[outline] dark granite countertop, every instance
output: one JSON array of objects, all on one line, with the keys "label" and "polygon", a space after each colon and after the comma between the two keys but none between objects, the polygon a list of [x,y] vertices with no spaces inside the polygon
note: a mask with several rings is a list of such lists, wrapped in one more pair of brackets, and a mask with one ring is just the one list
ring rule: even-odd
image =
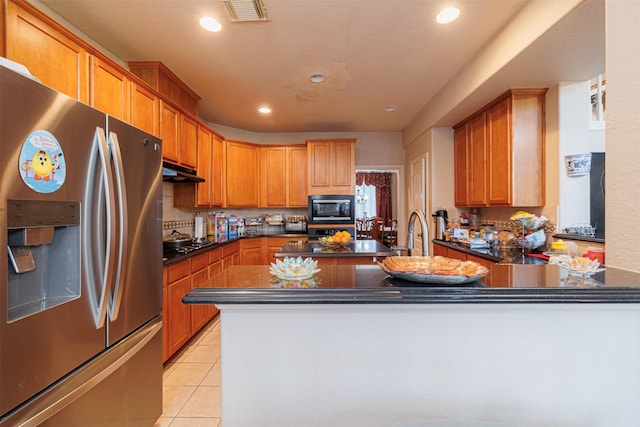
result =
[{"label": "dark granite countertop", "polygon": [[601,237],[593,237],[572,233],[559,233],[552,236],[557,239],[570,240],[582,241],[586,242],[599,243],[605,244],[605,239]]},{"label": "dark granite countertop", "polygon": [[459,285],[436,285],[411,282],[390,277],[376,265],[342,266],[324,266],[313,280],[297,283],[297,285],[310,287],[289,288],[292,282],[280,282],[269,274],[269,266],[231,266],[186,295],[182,301],[189,304],[411,304],[464,303],[640,303],[640,274],[610,267],[586,280],[569,276],[566,271],[555,265],[512,265],[496,264],[491,267],[487,276],[475,282]]},{"label": "dark granite countertop", "polygon": [[275,258],[290,257],[334,257],[338,256],[343,257],[369,256],[384,257],[398,255],[388,247],[375,240],[356,240],[342,248],[338,248],[334,249],[326,247],[317,241],[308,241],[305,239],[290,242],[284,245],[279,252],[275,254]]},{"label": "dark granite countertop", "polygon": [[172,253],[163,253],[163,266],[174,264],[194,256],[211,250],[225,245],[245,239],[268,237],[283,238],[290,238],[293,240],[306,239],[307,235],[298,233],[288,233],[286,234],[265,234],[247,235],[220,243],[213,243],[208,246],[192,251],[186,254]]},{"label": "dark granite countertop", "polygon": [[536,257],[523,254],[517,250],[502,250],[497,247],[472,249],[456,243],[433,239],[433,244],[442,246],[490,260],[490,261],[514,264],[546,264],[545,260]]}]

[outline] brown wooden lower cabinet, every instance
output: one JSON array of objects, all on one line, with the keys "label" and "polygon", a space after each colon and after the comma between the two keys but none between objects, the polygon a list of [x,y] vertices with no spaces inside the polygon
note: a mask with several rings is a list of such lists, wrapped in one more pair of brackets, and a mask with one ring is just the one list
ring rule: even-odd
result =
[{"label": "brown wooden lower cabinet", "polygon": [[446,256],[450,258],[457,259],[464,261],[467,260],[467,255],[465,252],[454,250],[450,248],[447,248],[447,254]]},{"label": "brown wooden lower cabinet", "polygon": [[[491,260],[490,260],[474,255],[470,254],[440,245],[434,243],[433,248],[433,256],[441,255],[439,256],[445,256],[449,258],[458,259],[464,261],[473,261],[488,267],[497,263]],[[485,284],[490,285],[491,281],[491,273],[489,273],[483,280]]]},{"label": "brown wooden lower cabinet", "polygon": [[433,256],[442,256],[447,257],[448,255],[448,248],[437,244],[433,244]]},{"label": "brown wooden lower cabinet", "polygon": [[240,263],[243,265],[261,265],[265,264],[266,242],[266,238],[251,238],[251,239],[240,240]]},{"label": "brown wooden lower cabinet", "polygon": [[166,360],[185,344],[191,336],[191,311],[189,306],[182,303],[182,299],[191,289],[191,278],[190,271],[191,259],[186,260],[167,267],[168,280],[166,316],[165,326],[167,329],[167,355]]},{"label": "brown wooden lower cabinet", "polygon": [[333,257],[315,257],[319,266],[326,265],[369,265],[367,264],[375,265],[376,261],[382,261],[385,257],[359,256],[352,256],[348,257],[344,256],[337,256]]},{"label": "brown wooden lower cabinet", "polygon": [[[191,258],[191,290],[197,287],[201,287],[206,282],[209,277],[208,264],[209,266],[209,258],[208,253],[202,253]],[[191,335],[193,335],[201,329],[210,319],[210,309],[208,305],[200,305],[196,304],[190,306],[191,312]]]},{"label": "brown wooden lower cabinet", "polygon": [[275,254],[279,252],[284,245],[288,242],[292,240],[299,240],[299,239],[288,237],[267,237],[265,262],[268,266],[273,262],[275,262]]}]

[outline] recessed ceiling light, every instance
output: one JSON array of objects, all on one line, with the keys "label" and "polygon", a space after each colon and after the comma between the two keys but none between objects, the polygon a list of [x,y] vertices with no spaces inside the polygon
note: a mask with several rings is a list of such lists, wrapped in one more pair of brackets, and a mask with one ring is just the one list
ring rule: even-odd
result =
[{"label": "recessed ceiling light", "polygon": [[325,81],[326,79],[324,75],[320,73],[313,73],[309,78],[310,81],[314,83],[321,83]]},{"label": "recessed ceiling light", "polygon": [[267,107],[260,107],[258,110],[259,112],[263,114],[267,114],[271,113],[271,108]]},{"label": "recessed ceiling light", "polygon": [[455,7],[447,7],[439,12],[436,18],[436,21],[441,24],[449,23],[457,19],[460,14],[460,10]]},{"label": "recessed ceiling light", "polygon": [[222,28],[221,24],[214,18],[212,17],[208,17],[208,16],[200,19],[200,25],[206,30],[212,32],[219,32]]},{"label": "recessed ceiling light", "polygon": [[384,110],[387,112],[394,112],[397,108],[396,106],[392,105],[387,105],[389,106],[385,106]]}]

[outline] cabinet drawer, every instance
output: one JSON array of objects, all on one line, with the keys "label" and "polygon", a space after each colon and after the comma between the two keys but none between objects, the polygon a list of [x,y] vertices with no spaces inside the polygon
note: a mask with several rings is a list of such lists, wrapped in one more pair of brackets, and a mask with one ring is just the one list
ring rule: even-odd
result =
[{"label": "cabinet drawer", "polygon": [[306,240],[306,236],[302,235],[299,239],[298,238],[280,237],[271,237],[267,238],[267,247],[276,247],[279,249],[291,240]]},{"label": "cabinet drawer", "polygon": [[173,283],[177,281],[190,275],[191,270],[190,267],[190,260],[186,260],[179,263],[168,266],[168,283]]},{"label": "cabinet drawer", "polygon": [[250,238],[252,239],[241,240],[241,245],[242,249],[255,248],[261,248],[262,246],[263,239],[261,238]]},{"label": "cabinet drawer", "polygon": [[210,250],[208,253],[208,260],[209,264],[212,264],[221,260],[222,256],[222,252],[221,249],[217,248],[217,249]]},{"label": "cabinet drawer", "polygon": [[236,241],[225,245],[222,248],[222,257],[225,258],[239,251],[239,242]]},{"label": "cabinet drawer", "polygon": [[198,287],[202,287],[203,283],[207,281],[208,277],[208,269],[205,269],[192,274],[192,289]]},{"label": "cabinet drawer", "polygon": [[199,254],[191,258],[191,271],[193,272],[198,271],[204,269],[208,266],[209,260],[208,254],[206,253],[202,253],[204,254]]}]

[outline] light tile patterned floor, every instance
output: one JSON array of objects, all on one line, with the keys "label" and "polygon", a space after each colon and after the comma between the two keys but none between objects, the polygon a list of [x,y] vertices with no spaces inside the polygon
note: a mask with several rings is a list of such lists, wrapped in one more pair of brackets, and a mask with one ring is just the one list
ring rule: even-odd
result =
[{"label": "light tile patterned floor", "polygon": [[163,414],[155,423],[155,427],[219,427],[221,418],[220,392],[221,388],[220,377],[220,338],[219,317],[216,317],[197,334],[188,344],[165,365],[163,376]]}]

